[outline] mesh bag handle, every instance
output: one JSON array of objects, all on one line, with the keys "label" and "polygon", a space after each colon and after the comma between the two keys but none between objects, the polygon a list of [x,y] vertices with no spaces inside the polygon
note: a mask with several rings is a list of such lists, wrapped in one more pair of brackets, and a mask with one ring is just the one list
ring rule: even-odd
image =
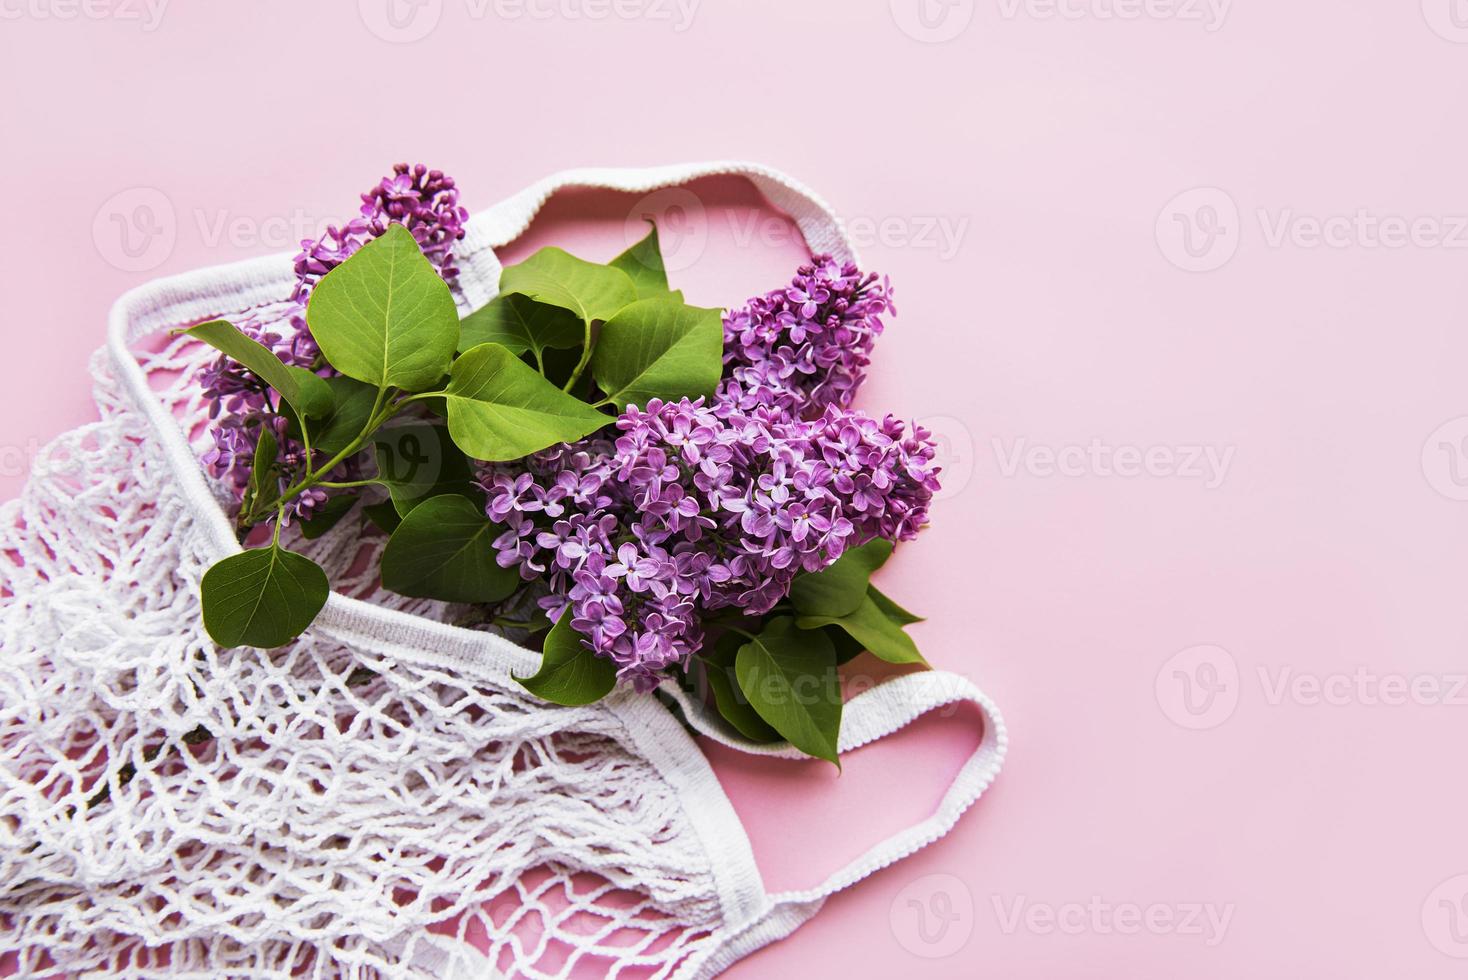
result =
[{"label": "mesh bag handle", "polygon": [[[847,752],[899,731],[927,712],[965,701],[978,707],[982,732],[980,741],[929,817],[886,838],[812,888],[771,895],[772,909],[748,928],[752,941],[763,931],[779,936],[815,913],[824,899],[944,836],[998,775],[1007,747],[1007,731],[996,705],[965,678],[948,672],[932,671],[898,677],[860,694],[845,705],[838,750]],[[568,188],[597,188],[628,192],[649,192],[719,175],[747,177],[775,207],[795,221],[811,253],[829,253],[844,261],[858,261],[856,249],[832,208],[804,184],[772,168],[748,162],[714,162],[647,168],[591,168],[566,171],[541,180],[488,211],[483,221],[466,236],[464,267],[475,270],[469,281],[489,291],[465,296],[474,307],[492,299],[502,267],[493,251],[519,238],[551,195]],[[694,729],[720,743],[747,753],[790,759],[806,758],[794,747],[758,744],[731,733],[702,702],[689,697],[675,682],[666,682],[660,690],[677,702]]]},{"label": "mesh bag handle", "polygon": [[[677,973],[679,978],[711,976],[756,949],[787,934],[815,914],[828,896],[943,837],[997,776],[1008,744],[1004,723],[995,705],[966,679],[947,672],[926,672],[898,677],[852,698],[845,708],[839,748],[844,753],[898,731],[929,711],[966,701],[979,707],[983,736],[929,817],[883,840],[812,888],[774,894],[722,947]],[[235,553],[240,546],[177,421],[155,397],[129,346],[146,335],[217,314],[222,296],[239,308],[275,300],[287,293],[294,276],[288,256],[279,255],[155,281],[124,296],[112,310],[108,348],[119,380],[155,430],[184,498],[215,558]],[[458,251],[460,308],[475,310],[496,296],[502,267],[495,251],[522,235],[546,201],[559,190],[580,187],[647,193],[713,176],[744,176],[797,225],[812,253],[829,253],[844,261],[857,261],[857,252],[832,208],[800,182],[772,168],[745,162],[712,162],[648,168],[587,168],[556,173],[473,217]],[[333,592],[313,629],[335,638],[399,652],[405,657],[503,685],[534,668],[537,656],[497,636],[469,632]],[[792,747],[755,744],[734,734],[704,706],[668,682],[661,690],[679,705],[694,730],[741,751],[780,758],[804,758]],[[652,706],[639,694],[635,706],[615,697],[619,710],[641,714]]]},{"label": "mesh bag handle", "polygon": [[461,269],[461,286],[464,300],[472,309],[483,305],[496,295],[501,267],[494,250],[512,242],[526,230],[543,205],[558,191],[573,188],[592,188],[634,193],[676,187],[705,177],[736,176],[748,179],[771,203],[795,222],[812,253],[828,253],[843,261],[857,261],[856,250],[834,210],[808,187],[791,177],[769,167],[749,162],[730,161],[682,164],[644,168],[584,168],[564,171],[543,179],[475,217],[456,256]]}]

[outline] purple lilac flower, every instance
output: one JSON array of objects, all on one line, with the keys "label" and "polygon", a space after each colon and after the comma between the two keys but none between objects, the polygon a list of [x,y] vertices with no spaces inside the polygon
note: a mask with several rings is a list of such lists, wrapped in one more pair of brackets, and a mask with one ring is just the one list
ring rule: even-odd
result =
[{"label": "purple lilac flower", "polygon": [[[324,275],[393,223],[404,224],[445,279],[452,282],[458,271],[453,262],[452,246],[463,237],[467,211],[458,205],[458,193],[454,180],[437,170],[402,163],[394,165],[393,172],[362,196],[361,216],[341,227],[329,226],[321,239],[304,241],[295,261],[297,281],[286,310],[255,311],[234,323],[239,329],[276,353],[284,363],[329,376],[336,372],[320,361],[319,350],[307,326],[305,313],[310,291]],[[267,390],[237,362],[222,356],[200,370],[199,380],[208,404],[214,446],[203,457],[204,465],[242,500],[262,424],[272,424],[280,444],[282,461],[287,471],[304,463],[304,446],[285,437],[284,420],[273,412]],[[327,498],[325,491],[311,490],[287,503],[287,519],[309,519]],[[339,479],[355,479],[354,462],[349,460],[333,476]]]},{"label": "purple lilac flower", "polygon": [[853,263],[840,264],[830,255],[820,255],[798,270],[790,285],[749,301],[744,308],[727,313],[724,324],[724,380],[715,403],[721,410],[749,412],[764,405],[786,411],[797,417],[807,417],[829,406],[848,409],[865,373],[875,339],[883,331],[882,313],[895,313],[890,286],[873,274],[862,274]]},{"label": "purple lilac flower", "polygon": [[543,579],[550,592],[539,603],[553,619],[568,614],[593,651],[616,662],[620,677],[645,690],[655,685],[663,668],[683,662],[702,645],[705,614],[728,608],[753,617],[767,613],[787,594],[797,573],[822,570],[850,548],[875,538],[908,539],[923,525],[937,481],[934,447],[920,427],[908,433],[902,423],[830,406],[815,420],[798,420],[785,411],[762,409],[748,413],[724,404],[684,400],[672,404],[653,399],[643,410],[632,406],[616,421],[616,441],[597,438],[548,450],[511,466],[490,467],[482,476],[489,514],[507,528],[494,543],[501,566],[518,568],[526,580]]},{"label": "purple lilac flower", "polygon": [[303,302],[315,283],[371,239],[382,235],[389,224],[401,224],[411,232],[427,258],[436,266],[444,279],[452,283],[459,273],[453,262],[453,244],[463,238],[468,212],[458,204],[458,191],[453,178],[420,164],[412,166],[400,163],[393,166],[395,171],[362,196],[361,216],[341,228],[329,227],[321,240],[302,242],[302,251],[294,260],[298,283],[292,298]]},{"label": "purple lilac flower", "polygon": [[[290,472],[304,463],[304,446],[286,435],[286,419],[272,410],[268,389],[238,363],[222,355],[199,370],[199,382],[209,406],[210,434],[215,444],[201,458],[210,473],[224,482],[238,502],[243,499],[249,480],[261,426],[269,425],[277,440],[283,472]],[[303,309],[289,311],[282,317],[266,318],[256,311],[234,322],[236,327],[274,352],[285,364],[312,369],[318,351],[304,325]],[[286,504],[286,519],[308,520],[325,498],[323,494],[307,492]]]}]

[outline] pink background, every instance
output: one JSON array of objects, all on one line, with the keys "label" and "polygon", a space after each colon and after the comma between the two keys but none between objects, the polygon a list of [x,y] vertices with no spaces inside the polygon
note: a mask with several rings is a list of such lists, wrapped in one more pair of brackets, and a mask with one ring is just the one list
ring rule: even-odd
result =
[{"label": "pink background", "polygon": [[[671,2],[628,0],[602,20],[595,0],[538,0],[536,18],[519,6],[428,0],[401,35],[384,26],[384,4],[172,0],[155,22],[141,1],[8,0],[0,5],[0,109],[7,221],[0,243],[7,350],[0,362],[0,494],[15,494],[38,444],[92,417],[86,365],[115,296],[150,277],[285,249],[323,220],[338,218],[393,159],[420,159],[454,173],[477,209],[560,167],[742,157],[777,165],[815,185],[859,230],[867,266],[892,275],[901,300],[863,404],[930,421],[944,441],[951,483],[928,532],[882,575],[887,590],[931,618],[913,631],[932,662],[972,677],[1005,708],[1014,741],[1005,774],[947,840],[837,898],[798,935],[734,967],[732,977],[1460,977],[1468,950],[1468,788],[1457,751],[1468,735],[1464,614],[1468,376],[1468,196],[1463,189],[1468,10],[1455,0],[1239,0],[1210,8],[1193,0],[1061,0],[952,0],[892,0],[703,0],[685,24]],[[879,836],[926,814],[973,742],[960,715],[854,755],[839,780],[828,768],[714,756],[774,888],[810,885]],[[696,187],[707,235],[674,278],[699,302],[727,305],[784,280],[797,251],[746,188],[720,181]],[[585,194],[558,202],[519,250],[554,240],[602,258],[619,248],[634,199]],[[1184,463],[1207,446],[1229,464],[1212,479]],[[1127,459],[1153,461],[1130,478],[1111,471]]]}]

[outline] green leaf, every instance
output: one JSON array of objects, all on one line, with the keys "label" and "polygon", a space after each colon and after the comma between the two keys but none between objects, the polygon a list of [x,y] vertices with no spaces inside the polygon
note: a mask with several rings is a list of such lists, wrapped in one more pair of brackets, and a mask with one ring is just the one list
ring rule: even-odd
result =
[{"label": "green leaf", "polygon": [[342,374],[377,387],[397,387],[412,391],[430,390],[447,371],[458,344],[458,313],[448,287],[425,257],[410,232],[395,223],[382,236],[371,241],[330,272],[314,288],[307,306],[307,323],[326,360]]},{"label": "green leaf", "polygon": [[502,294],[461,322],[459,349],[464,351],[484,343],[497,343],[517,354],[532,351],[539,359],[547,348],[572,349],[583,345],[585,337],[584,324],[575,313],[563,308],[538,302],[522,294]]},{"label": "green leaf", "polygon": [[835,630],[838,661],[844,663],[862,650],[869,650],[881,659],[894,663],[924,663],[922,656],[902,627],[921,619],[891,600],[868,582],[871,574],[888,560],[893,550],[893,542],[877,539],[848,552],[822,572],[799,575],[791,587],[791,599],[800,616],[796,623],[803,629],[821,629],[829,635]]},{"label": "green leaf", "polygon": [[800,616],[796,624],[803,630],[814,630],[831,625],[839,626],[871,653],[884,661],[895,664],[926,663],[915,644],[899,624],[887,616],[869,595],[853,612],[841,617],[827,616]]},{"label": "green leaf", "polygon": [[924,618],[908,611],[881,592],[874,586],[869,586],[868,594],[880,610],[891,620],[901,626],[905,626],[924,621]]},{"label": "green leaf", "polygon": [[[544,352],[543,373],[547,380],[559,390],[563,388],[580,362],[581,349],[570,350],[549,349]],[[583,376],[579,383],[583,391],[592,385],[592,379],[588,376]]]},{"label": "green leaf", "polygon": [[545,639],[542,665],[536,674],[527,678],[515,678],[529,691],[546,701],[565,706],[580,706],[596,702],[612,691],[616,683],[616,666],[611,660],[594,655],[583,643],[581,636],[570,627],[570,616],[567,612],[551,629]]},{"label": "green leaf", "polygon": [[735,671],[739,686],[759,716],[802,753],[835,763],[839,769],[838,740],[842,708],[834,651],[822,633],[797,631],[787,616],[770,621],[759,636],[743,645],[736,654]]},{"label": "green leaf", "polygon": [[468,498],[451,494],[427,500],[407,514],[392,535],[381,557],[381,581],[385,588],[403,595],[466,603],[496,602],[509,596],[520,584],[519,572],[498,566],[492,541],[504,529],[490,522],[481,509]]},{"label": "green leaf", "polygon": [[271,351],[224,320],[214,320],[190,328],[185,333],[208,344],[244,366],[275,391],[299,413],[313,417],[320,416],[329,410],[331,399],[330,392],[323,379],[302,368],[286,365]]},{"label": "green leaf", "polygon": [[761,718],[739,688],[734,666],[738,649],[746,642],[739,634],[726,633],[704,657],[705,675],[713,693],[717,709],[722,717],[738,732],[753,741],[768,742],[780,740],[780,735]]},{"label": "green leaf", "polygon": [[278,441],[269,425],[262,424],[252,460],[248,489],[248,498],[244,504],[246,515],[252,514],[264,504],[271,504],[279,495],[279,485],[273,478],[275,465],[278,458]]},{"label": "green leaf", "polygon": [[394,532],[401,524],[402,520],[393,502],[390,500],[364,506],[363,511],[370,522],[377,528],[390,534]]},{"label": "green leaf", "polygon": [[454,363],[446,398],[449,430],[458,447],[473,458],[488,461],[514,460],[561,442],[574,441],[600,429],[612,419],[557,388],[499,344],[483,344],[461,355]]},{"label": "green leaf", "polygon": [[505,294],[522,294],[536,301],[572,311],[585,323],[608,319],[637,298],[637,290],[631,278],[622,270],[586,261],[555,247],[547,247],[538,251],[521,263],[504,269],[500,280],[500,293]]},{"label": "green leaf", "polygon": [[[319,379],[327,387],[331,400],[328,410],[319,419],[310,421],[308,428],[313,451],[333,456],[344,450],[361,435],[371,415],[378,393],[376,388],[345,377]],[[302,438],[299,419],[288,414],[290,421],[289,434],[296,439]]]},{"label": "green leaf", "polygon": [[645,237],[612,260],[609,265],[626,273],[633,282],[639,298],[643,299],[667,295],[670,291],[663,258],[661,254],[657,225],[649,219],[649,232]]},{"label": "green leaf", "polygon": [[826,626],[819,631],[831,641],[835,651],[838,665],[847,663],[866,651],[864,647],[839,626]]},{"label": "green leaf", "polygon": [[456,445],[445,426],[419,422],[389,427],[374,435],[374,451],[379,478],[386,486],[398,515],[405,516],[424,500],[448,494],[470,495],[475,485],[471,462]]},{"label": "green leaf", "polygon": [[297,393],[295,402],[281,391],[282,399],[289,405],[300,408],[310,418],[316,418],[326,414],[330,411],[331,390],[329,381],[302,367],[291,365],[286,365],[286,374],[296,384]]},{"label": "green leaf", "polygon": [[214,564],[204,575],[201,584],[204,626],[212,639],[224,648],[243,645],[267,649],[280,646],[294,639],[310,625],[326,601],[330,588],[325,572],[307,557],[273,546],[245,551]]},{"label": "green leaf", "polygon": [[307,540],[314,540],[323,536],[339,523],[342,518],[351,511],[358,501],[358,497],[351,493],[339,493],[331,497],[314,512],[314,516],[307,520],[301,521],[299,526],[302,534]]},{"label": "green leaf", "polygon": [[654,397],[667,400],[712,395],[722,373],[723,328],[721,311],[688,306],[672,298],[641,300],[623,309],[603,326],[591,362],[592,373],[612,404],[620,408],[630,404],[642,404]]},{"label": "green leaf", "polygon": [[805,615],[839,617],[855,611],[867,597],[870,576],[888,560],[893,550],[893,542],[881,539],[875,539],[859,547],[847,550],[836,562],[819,572],[800,574],[792,583],[790,597],[799,612]]}]

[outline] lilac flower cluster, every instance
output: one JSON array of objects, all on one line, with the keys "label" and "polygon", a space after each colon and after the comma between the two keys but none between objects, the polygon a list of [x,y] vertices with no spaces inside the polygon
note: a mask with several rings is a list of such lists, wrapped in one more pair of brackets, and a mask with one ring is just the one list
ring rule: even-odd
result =
[{"label": "lilac flower cluster", "polygon": [[751,411],[764,405],[802,417],[830,406],[848,408],[865,375],[873,344],[883,328],[882,313],[895,313],[890,286],[873,274],[862,274],[853,263],[841,263],[828,255],[819,255],[798,270],[790,285],[753,299],[742,309],[727,314],[724,323],[725,379],[716,401],[728,411]]},{"label": "lilac flower cluster", "polygon": [[767,614],[786,596],[797,573],[823,570],[850,548],[876,538],[902,541],[918,533],[938,485],[935,449],[926,431],[849,410],[886,312],[893,312],[890,287],[827,255],[799,269],[790,286],[755,299],[725,317],[725,376],[712,401],[650,402],[642,411],[632,406],[615,423],[621,435],[613,441],[596,438],[547,450],[513,466],[493,466],[483,473],[488,515],[508,528],[495,542],[499,563],[545,585],[541,606],[555,620],[566,614],[594,652],[615,661],[620,676],[643,690],[657,685],[662,669],[685,662],[701,645],[708,615],[728,608],[750,618]]},{"label": "lilac flower cluster", "polygon": [[412,166],[401,162],[394,165],[393,172],[362,196],[361,216],[341,228],[329,227],[321,240],[302,242],[303,249],[295,261],[298,284],[292,298],[303,301],[316,282],[358,250],[366,241],[382,235],[390,224],[401,224],[411,232],[425,255],[438,269],[444,280],[452,282],[459,272],[453,263],[453,245],[464,236],[464,225],[469,212],[458,204],[458,191],[454,178],[420,164]]},{"label": "lilac flower cluster", "polygon": [[513,467],[496,466],[483,473],[488,515],[508,528],[494,543],[502,567],[517,567],[526,580],[543,580],[550,592],[539,601],[553,620],[567,614],[595,653],[613,659],[621,677],[643,690],[655,686],[664,667],[685,662],[700,646],[706,614],[734,608],[740,616],[763,616],[787,595],[796,573],[824,569],[845,551],[874,538],[908,539],[923,525],[937,481],[934,448],[923,429],[830,406],[818,418],[804,422],[786,412],[762,409],[747,413],[726,403],[649,401],[645,409],[630,408],[616,421],[616,440],[595,439],[547,450]]},{"label": "lilac flower cluster", "polygon": [[[268,389],[238,363],[223,355],[201,368],[198,379],[209,406],[210,432],[214,444],[201,458],[210,473],[224,482],[237,502],[242,500],[249,484],[252,465],[262,426],[269,425],[276,438],[283,472],[289,472],[305,462],[304,446],[286,435],[286,419],[272,410]],[[236,327],[276,354],[285,364],[313,370],[319,352],[304,323],[304,306],[293,307],[283,315],[254,311],[245,317],[232,321]],[[286,504],[286,519],[308,520],[326,499],[323,492],[309,491]]]},{"label": "lilac flower cluster", "polygon": [[[459,205],[454,179],[424,166],[401,163],[362,197],[361,215],[341,227],[329,226],[321,239],[304,241],[295,261],[297,282],[287,306],[258,310],[234,322],[235,326],[274,352],[284,363],[329,375],[333,372],[319,359],[319,350],[307,326],[305,313],[310,291],[321,278],[373,238],[382,235],[390,223],[404,224],[445,279],[451,281],[458,275],[453,262],[453,245],[463,237],[467,211]],[[223,355],[200,370],[199,381],[208,404],[214,445],[203,457],[203,463],[241,499],[249,482],[251,465],[262,425],[271,425],[281,446],[280,459],[286,472],[305,463],[305,447],[285,435],[285,420],[273,412],[267,388],[239,364]],[[287,519],[308,519],[327,500],[327,493],[318,489],[305,492],[287,504]],[[354,462],[349,460],[335,476],[340,479],[355,479]]]}]

